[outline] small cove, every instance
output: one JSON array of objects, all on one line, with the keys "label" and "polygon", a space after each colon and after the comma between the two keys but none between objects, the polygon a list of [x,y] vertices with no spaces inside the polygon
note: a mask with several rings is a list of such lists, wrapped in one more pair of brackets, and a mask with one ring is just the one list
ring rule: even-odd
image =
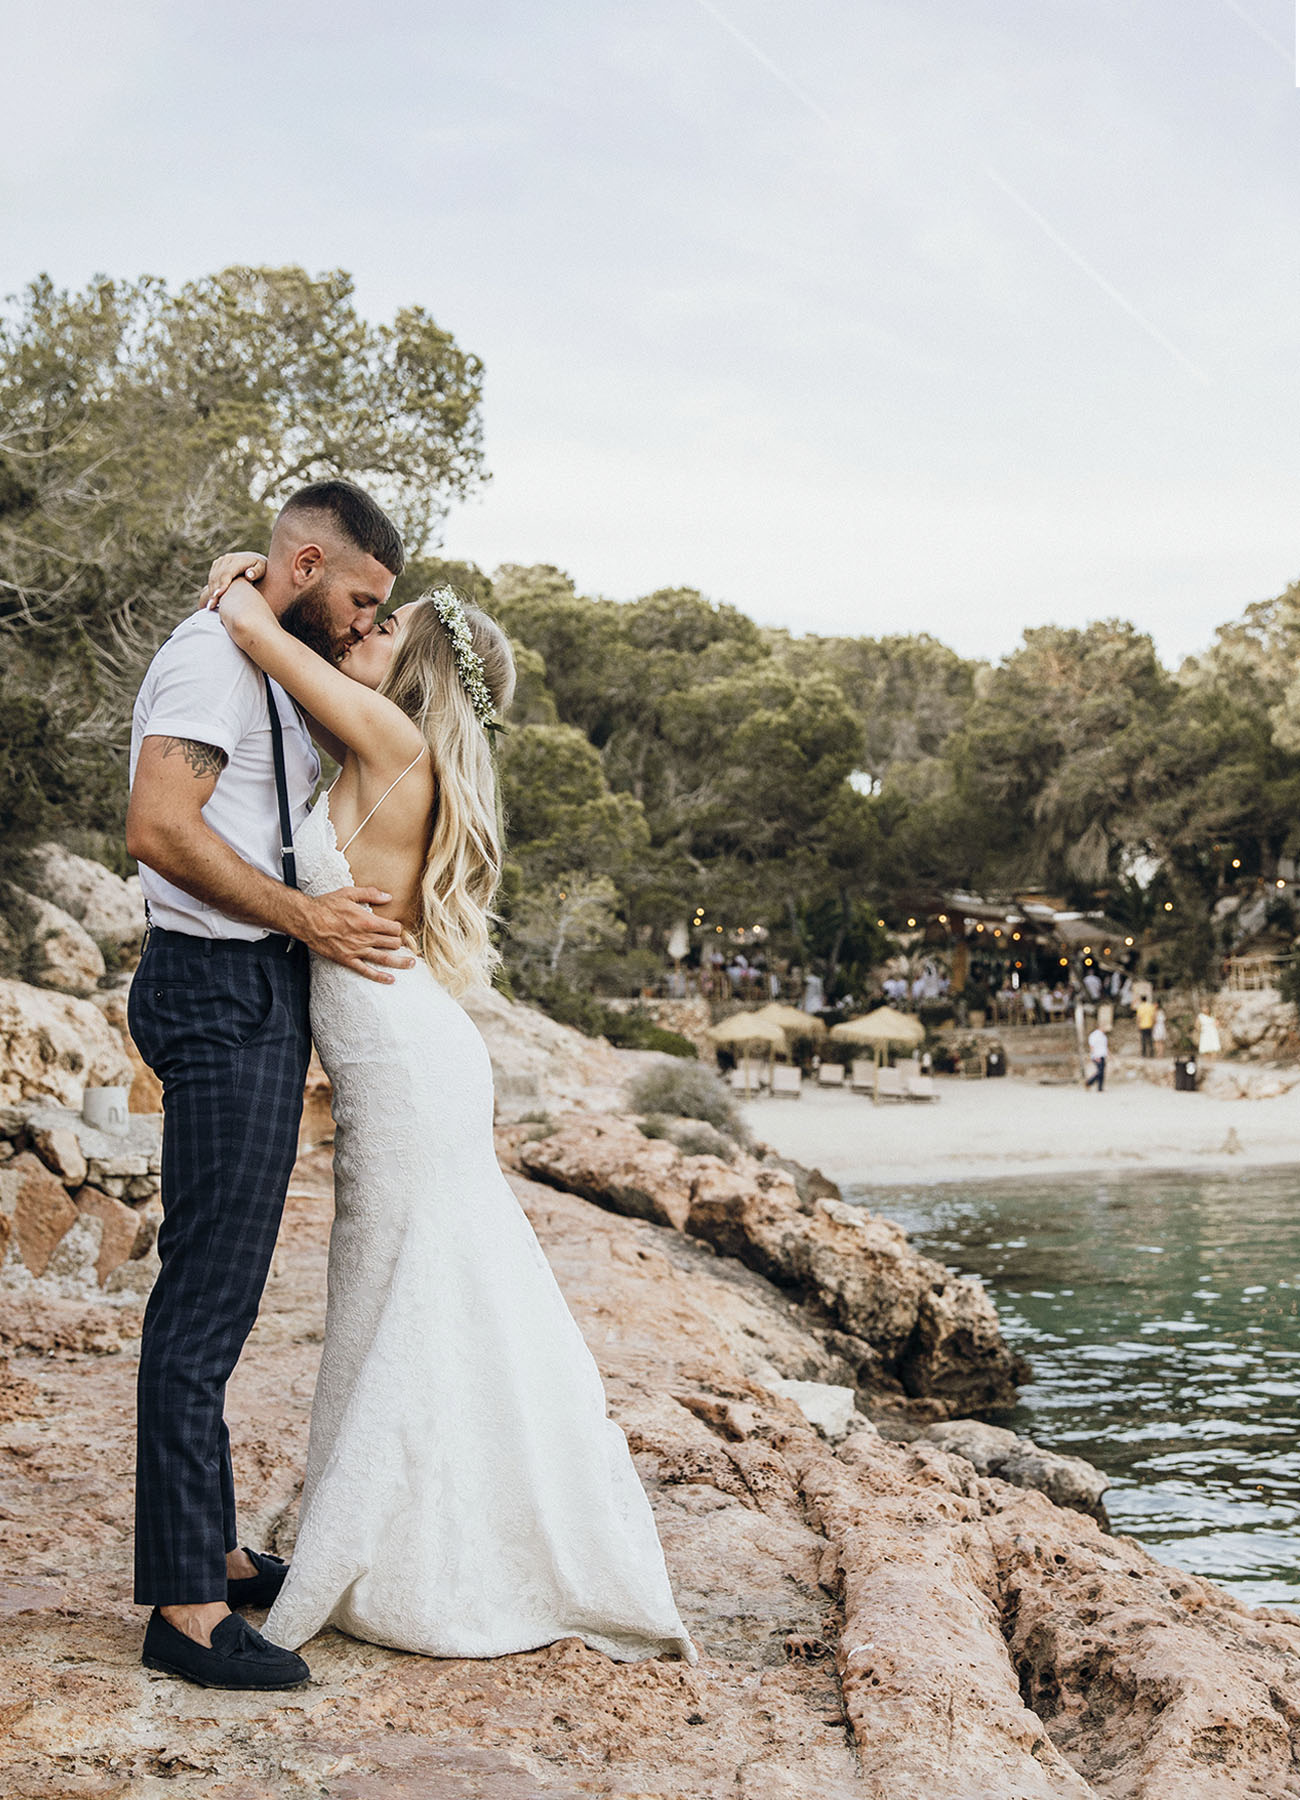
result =
[{"label": "small cove", "polygon": [[1084,1456],[1113,1478],[1107,1502],[1114,1531],[1135,1536],[1156,1556],[1220,1583],[1250,1603],[1300,1604],[1300,1168],[1227,1175],[1106,1175],[886,1189],[845,1182],[844,1197],[899,1221],[920,1251],[988,1286],[1008,1341],[1028,1357],[1034,1373],[1014,1410],[993,1419],[1062,1452]]}]

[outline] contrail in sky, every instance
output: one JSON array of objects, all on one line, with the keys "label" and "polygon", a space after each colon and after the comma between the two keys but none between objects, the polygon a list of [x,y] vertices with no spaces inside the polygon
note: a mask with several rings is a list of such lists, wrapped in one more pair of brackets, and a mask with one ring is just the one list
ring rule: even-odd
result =
[{"label": "contrail in sky", "polygon": [[1206,385],[1210,384],[1208,376],[1195,364],[1136,307],[1095,268],[1014,188],[992,167],[986,166],[984,171],[988,179],[1021,209],[1063,253],[1157,343],[1167,351],[1192,375]]},{"label": "contrail in sky", "polygon": [[1224,4],[1260,39],[1274,49],[1291,65],[1294,60],[1293,51],[1264,27],[1233,0],[1224,0]]},{"label": "contrail in sky", "polygon": [[[1193,378],[1210,386],[1210,378],[1094,267],[1020,194],[993,169],[986,166],[984,175],[1008,198],[1024,212],[1062,253],[1155,342],[1168,352]],[[841,130],[840,123],[768,56],[710,0],[697,0],[697,4],[742,45],[749,55],[821,121],[836,130]],[[1240,9],[1233,0],[1224,0],[1225,4],[1276,48],[1283,48]]]},{"label": "contrail in sky", "polygon": [[698,4],[743,46],[751,56],[822,121],[833,128],[838,129],[838,122],[822,108],[814,98],[791,78],[727,17],[708,0],[698,0]]}]

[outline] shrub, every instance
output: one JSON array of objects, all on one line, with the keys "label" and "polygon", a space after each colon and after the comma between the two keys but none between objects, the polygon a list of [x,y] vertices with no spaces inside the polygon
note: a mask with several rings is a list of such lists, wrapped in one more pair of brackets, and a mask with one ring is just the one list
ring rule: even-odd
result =
[{"label": "shrub", "polygon": [[1278,978],[1278,986],[1282,1000],[1292,1005],[1300,1017],[1300,959],[1293,954],[1281,966]]},{"label": "shrub", "polygon": [[740,1143],[747,1143],[749,1136],[732,1095],[714,1072],[700,1065],[683,1064],[679,1066],[661,1066],[647,1072],[630,1085],[629,1098],[631,1110],[643,1115],[666,1115],[671,1118],[701,1120]]},{"label": "shrub", "polygon": [[702,1120],[668,1118],[660,1114],[652,1114],[641,1121],[640,1130],[647,1138],[669,1140],[685,1155],[712,1155],[727,1161],[732,1161],[737,1147],[735,1141]]},{"label": "shrub", "polygon": [[678,1057],[694,1059],[698,1054],[694,1045],[683,1036],[658,1026],[642,1008],[634,1008],[627,1013],[620,1012],[558,979],[526,980],[516,971],[513,987],[515,996],[539,1007],[555,1020],[593,1037],[604,1036],[617,1047],[654,1050]]},{"label": "shrub", "polygon": [[632,1008],[627,1012],[601,1007],[608,1021],[602,1032],[616,1047],[653,1050],[693,1060],[698,1057],[696,1046],[683,1035],[658,1025],[643,1008]]}]

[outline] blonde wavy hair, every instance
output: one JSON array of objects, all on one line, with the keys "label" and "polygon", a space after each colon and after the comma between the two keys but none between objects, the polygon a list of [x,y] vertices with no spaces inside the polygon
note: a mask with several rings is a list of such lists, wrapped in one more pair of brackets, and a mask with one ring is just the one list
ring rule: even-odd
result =
[{"label": "blonde wavy hair", "polygon": [[[502,834],[496,775],[488,732],[480,722],[459,675],[452,640],[428,595],[413,604],[379,689],[419,726],[430,752],[436,794],[420,890],[420,916],[414,945],[439,981],[454,995],[489,980],[501,957],[491,941],[492,904],[502,871]],[[509,641],[499,626],[476,606],[463,604],[472,643],[482,661],[484,679],[498,717],[509,706],[515,688],[515,664]]]}]

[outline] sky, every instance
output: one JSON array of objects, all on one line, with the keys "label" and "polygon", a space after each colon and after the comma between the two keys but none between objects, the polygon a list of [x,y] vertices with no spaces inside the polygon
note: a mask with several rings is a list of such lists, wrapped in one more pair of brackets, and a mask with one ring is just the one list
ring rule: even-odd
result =
[{"label": "sky", "polygon": [[1216,626],[1300,577],[1300,116],[1293,0],[560,0],[312,0],[40,0],[0,0],[7,119],[0,159],[0,293],[13,293],[41,271],[74,288],[98,273],[184,280],[239,262],[350,270],[368,317],[420,303],[484,362],[487,486],[448,515],[442,553],[480,563],[558,564],[583,591],[628,599],[662,586],[693,586],[769,625],[831,634],[931,633],[969,656],[1006,655],[1028,626],[1132,618],[1172,662],[1208,643]]}]

